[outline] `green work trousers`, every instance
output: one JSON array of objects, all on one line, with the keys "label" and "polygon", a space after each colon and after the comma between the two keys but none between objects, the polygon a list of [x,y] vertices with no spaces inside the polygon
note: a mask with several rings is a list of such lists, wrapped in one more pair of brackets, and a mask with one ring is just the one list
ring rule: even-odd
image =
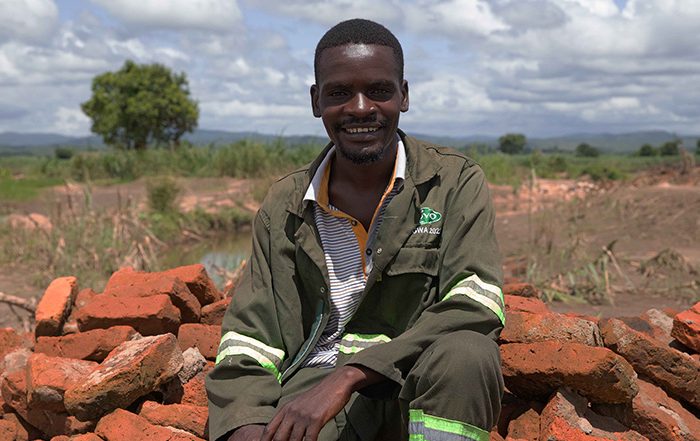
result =
[{"label": "green work trousers", "polygon": [[[501,372],[499,349],[493,340],[479,333],[468,331],[460,331],[443,336],[432,344],[419,358],[407,377],[396,400],[377,400],[355,393],[344,410],[325,426],[319,436],[319,441],[405,441],[461,441],[465,440],[488,441],[490,428],[494,426],[498,417],[504,388]],[[303,368],[283,384],[280,406],[312,387],[332,371],[331,369]]]}]

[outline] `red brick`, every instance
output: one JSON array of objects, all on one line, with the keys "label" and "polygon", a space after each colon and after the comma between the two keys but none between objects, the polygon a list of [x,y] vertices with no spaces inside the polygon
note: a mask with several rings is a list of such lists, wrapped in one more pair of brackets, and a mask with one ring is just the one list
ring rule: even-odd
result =
[{"label": "red brick", "polygon": [[201,372],[187,382],[183,387],[184,392],[181,399],[181,403],[197,406],[208,406],[207,394],[205,386],[205,381],[206,373]]},{"label": "red brick", "polygon": [[0,328],[0,373],[3,369],[3,365],[2,360],[4,359],[5,355],[19,348],[26,348],[31,346],[31,342],[27,340],[24,336],[19,334],[13,328]]},{"label": "red brick", "polygon": [[151,423],[157,425],[174,427],[188,432],[202,438],[208,438],[207,424],[208,420],[208,408],[205,406],[197,406],[178,404],[163,405],[152,401],[146,401],[142,406],[139,415],[143,417]]},{"label": "red brick", "polygon": [[524,297],[540,298],[541,295],[538,289],[531,284],[527,283],[507,283],[503,285],[503,294],[508,295]]},{"label": "red brick", "polygon": [[219,301],[223,298],[209,277],[203,265],[198,264],[179,267],[161,272],[152,273],[138,272],[129,267],[126,267],[114,273],[110,278],[105,288],[105,293],[117,286],[127,284],[156,279],[163,277],[175,277],[183,281],[202,306]]},{"label": "red brick", "polygon": [[685,400],[700,410],[700,363],[687,354],[676,350],[653,338],[634,330],[618,319],[610,319],[602,322],[601,331],[606,346],[624,357],[634,368],[637,372],[660,386],[670,395],[676,398]]},{"label": "red brick", "polygon": [[504,439],[497,431],[493,430],[489,433],[489,441],[504,441]]},{"label": "red brick", "polygon": [[201,316],[201,324],[217,325],[221,325],[223,321],[223,318],[232,299],[230,297],[202,307]]},{"label": "red brick", "polygon": [[185,282],[190,290],[199,300],[202,306],[217,302],[223,298],[222,294],[216,287],[210,278],[206,270],[202,264],[193,264],[164,271],[163,274],[176,277]]},{"label": "red brick", "polygon": [[106,441],[131,441],[138,440],[161,441],[200,441],[202,439],[186,432],[161,426],[150,424],[146,419],[122,409],[118,409],[99,420],[95,433]]},{"label": "red brick", "polygon": [[673,319],[662,312],[658,310],[651,309],[647,311],[639,316],[629,317],[619,317],[615,318],[625,323],[630,328],[657,340],[665,345],[670,345],[673,340],[671,333],[671,329],[673,325]]},{"label": "red brick", "polygon": [[105,441],[94,433],[85,433],[87,434],[82,434],[71,436],[67,436],[63,435],[52,438],[50,441]]},{"label": "red brick", "polygon": [[[3,397],[6,401],[22,419],[30,425],[25,427],[30,435],[34,428],[43,434],[43,437],[51,437],[62,434],[74,434],[86,432],[92,430],[95,424],[93,421],[80,421],[76,418],[64,412],[57,412],[41,409],[30,409],[27,404],[27,392],[26,375],[24,371],[15,371],[4,376],[1,387]],[[13,414],[3,415],[4,419]],[[29,438],[36,439],[36,435]]]},{"label": "red brick", "polygon": [[690,348],[697,353],[700,353],[700,301],[691,308],[676,315],[673,321],[673,325],[671,335],[689,348]]},{"label": "red brick", "polygon": [[143,335],[157,335],[167,333],[176,333],[180,323],[180,312],[172,303],[168,295],[157,295],[141,298],[121,298],[109,296],[99,295],[76,313],[76,317],[81,332],[93,329],[104,329],[116,326],[130,326]]},{"label": "red brick", "polygon": [[577,343],[548,341],[535,343],[517,343],[505,344],[500,347],[502,356],[503,374],[506,385],[511,392],[525,399],[546,397],[560,387],[566,386],[571,388],[595,402],[618,403],[630,401],[637,394],[636,374],[631,366],[620,356],[605,348],[588,346]]},{"label": "red brick", "polygon": [[639,380],[639,393],[631,403],[622,405],[600,405],[595,407],[596,411],[614,418],[630,427],[634,427],[638,432],[654,441],[700,441],[700,420],[687,410],[679,403],[671,398],[660,388],[650,383]]},{"label": "red brick", "polygon": [[[124,280],[122,284],[114,286],[108,285],[105,289],[103,295],[107,296],[122,297],[147,297],[157,295],[168,295],[173,303],[180,311],[182,322],[194,323],[199,322],[201,313],[201,306],[198,300],[189,290],[183,281],[173,277],[163,276],[144,278],[137,276],[131,281]],[[141,273],[132,273],[137,275]]]},{"label": "red brick", "polygon": [[217,325],[189,324],[184,324],[180,326],[178,333],[178,339],[180,346],[183,351],[191,347],[196,347],[205,358],[212,360],[216,360],[217,351],[221,336],[221,326]]},{"label": "red brick", "polygon": [[53,280],[47,288],[37,306],[35,314],[36,327],[35,336],[54,336],[61,335],[62,327],[66,319],[70,313],[74,298],[77,293],[77,279],[74,277],[63,277]]},{"label": "red brick", "polygon": [[28,407],[34,410],[50,410],[56,412],[66,412],[63,403],[63,395],[68,388],[84,381],[93,370],[99,365],[95,362],[48,356],[44,354],[37,353],[30,356],[27,366],[26,377]]},{"label": "red brick", "polygon": [[598,441],[609,440],[632,441],[649,441],[647,438],[634,431],[623,426],[614,419],[598,415],[589,409],[586,400],[574,393],[564,390],[560,390],[552,398],[542,412],[540,419],[540,440],[553,441]]},{"label": "red brick", "polygon": [[517,296],[518,295],[504,295],[506,312],[525,312],[539,314],[546,314],[551,312],[545,303],[537,298]]},{"label": "red brick", "polygon": [[60,337],[39,337],[35,349],[36,352],[58,357],[64,357],[101,362],[114,348],[136,335],[136,331],[130,326],[117,326],[106,329],[97,329],[91,330],[81,333],[73,334]]},{"label": "red brick", "polygon": [[510,421],[508,428],[508,432],[506,440],[511,441],[538,441],[540,422],[540,415],[533,409],[529,409],[516,418]]},{"label": "red brick", "polygon": [[500,336],[500,341],[507,343],[529,343],[550,340],[566,341],[579,343],[591,346],[603,346],[602,338],[596,324],[587,320],[562,315],[554,313],[544,314],[535,314],[523,312],[511,312],[506,313],[506,321],[507,325],[503,330]]},{"label": "red brick", "polygon": [[67,390],[64,399],[65,406],[71,414],[81,418],[98,417],[120,407],[126,407],[140,397],[156,390],[163,384],[175,377],[183,364],[183,357],[174,335],[166,334],[124,342],[109,354],[99,367],[82,383]]}]

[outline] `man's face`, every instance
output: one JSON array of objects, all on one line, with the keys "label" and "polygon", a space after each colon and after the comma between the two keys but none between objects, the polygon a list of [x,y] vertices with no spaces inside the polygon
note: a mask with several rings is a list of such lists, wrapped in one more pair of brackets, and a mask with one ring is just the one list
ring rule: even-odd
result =
[{"label": "man's face", "polygon": [[357,164],[371,163],[382,158],[384,153],[395,142],[400,112],[408,111],[408,83],[399,77],[399,68],[390,47],[379,45],[350,44],[326,49],[320,55],[317,74],[318,84],[311,86],[311,97],[314,116],[321,117],[329,137],[341,155]]}]

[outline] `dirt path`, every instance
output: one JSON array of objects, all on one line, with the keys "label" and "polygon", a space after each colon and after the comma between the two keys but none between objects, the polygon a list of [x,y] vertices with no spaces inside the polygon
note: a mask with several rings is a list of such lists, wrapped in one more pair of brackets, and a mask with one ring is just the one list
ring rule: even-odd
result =
[{"label": "dirt path", "polygon": [[[571,262],[566,253],[581,257],[598,255],[605,246],[615,241],[614,252],[626,280],[613,280],[614,303],[599,305],[572,303],[554,303],[551,308],[595,315],[634,315],[652,307],[684,309],[690,302],[700,300],[700,286],[694,289],[692,283],[700,283],[700,276],[686,271],[675,273],[659,269],[650,276],[641,274],[640,265],[665,249],[671,249],[692,268],[700,269],[700,167],[696,167],[691,175],[681,176],[672,170],[661,169],[640,174],[630,181],[603,186],[584,181],[560,180],[539,180],[532,186],[526,185],[516,191],[507,186],[490,186],[497,214],[496,227],[504,258],[506,276],[522,279],[529,273],[533,255],[548,260],[554,275],[559,268],[562,272]],[[46,191],[35,201],[16,205],[15,212],[54,215],[86,203],[99,210],[105,210],[128,204],[144,207],[146,198],[146,181],[138,180],[130,183],[93,187],[89,191],[82,185],[61,186]],[[258,209],[250,196],[254,183],[248,180],[225,178],[182,178],[177,181],[183,190],[179,202],[181,210],[190,210],[197,206],[210,210],[236,206],[251,210]],[[39,296],[42,290],[31,284],[31,268],[0,267],[0,291],[25,297]],[[0,305],[0,326],[17,325],[21,320],[4,305]],[[690,284],[689,292],[679,293],[667,288],[674,284]],[[552,256],[557,253],[563,256],[558,262]]]}]

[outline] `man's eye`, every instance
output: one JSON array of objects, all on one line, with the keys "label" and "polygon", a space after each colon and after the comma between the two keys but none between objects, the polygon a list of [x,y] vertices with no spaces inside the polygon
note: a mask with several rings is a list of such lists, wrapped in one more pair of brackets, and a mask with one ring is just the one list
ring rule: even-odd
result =
[{"label": "man's eye", "polygon": [[344,91],[340,90],[334,90],[336,91],[331,91],[329,94],[330,97],[343,97],[347,95],[348,94]]}]

